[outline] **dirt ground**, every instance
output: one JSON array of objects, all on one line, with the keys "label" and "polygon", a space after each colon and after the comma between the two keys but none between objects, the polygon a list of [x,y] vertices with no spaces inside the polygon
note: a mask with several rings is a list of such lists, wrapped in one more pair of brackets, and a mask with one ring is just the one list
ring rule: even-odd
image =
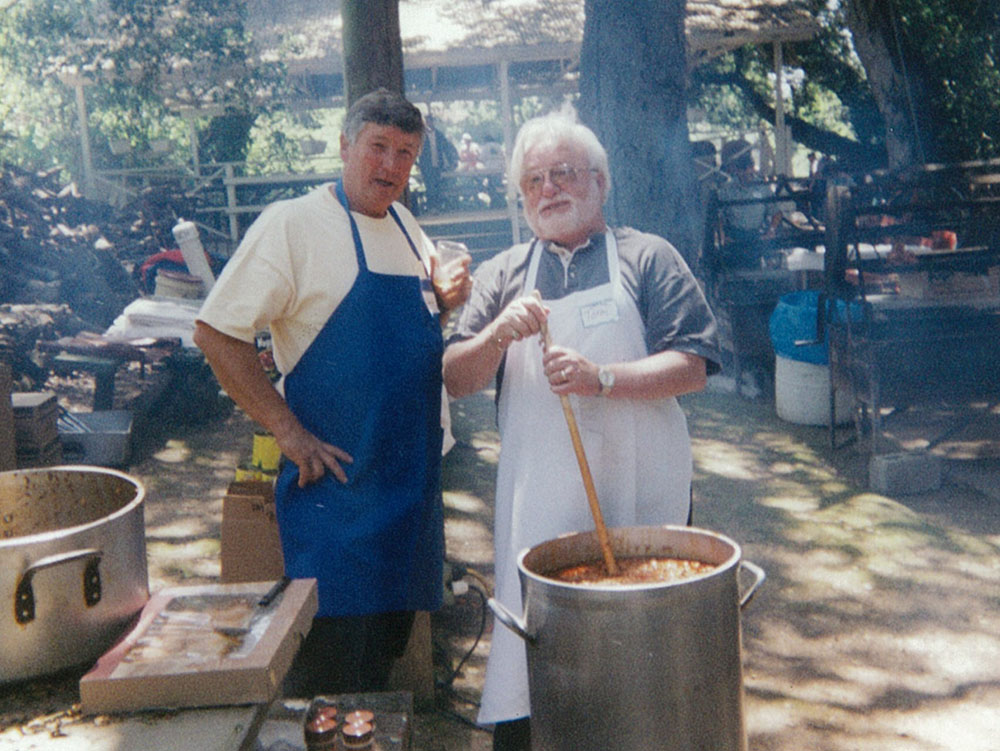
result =
[{"label": "dirt ground", "polygon": [[[825,429],[792,425],[777,419],[770,399],[747,400],[723,388],[683,399],[695,448],[694,525],[726,534],[741,545],[744,558],[764,567],[768,578],[742,615],[746,726],[750,751],[997,751],[1000,726],[1000,481],[997,415],[983,408],[978,429],[957,433],[934,449],[945,463],[944,483],[938,491],[893,498],[867,490],[867,455],[862,444],[831,450]],[[448,560],[467,568],[471,590],[433,616],[437,708],[416,715],[414,751],[480,751],[490,748],[490,733],[473,726],[492,625],[479,592],[491,587],[493,481],[499,448],[490,395],[480,394],[452,404],[457,443],[443,466]],[[219,530],[222,497],[237,465],[250,456],[253,426],[238,410],[224,418],[188,427],[158,426],[129,470],[146,484],[150,587],[211,581],[219,577]],[[0,690],[0,727],[45,729],[72,715],[78,674]],[[920,448],[921,427],[912,421],[895,434],[901,445]]]}]

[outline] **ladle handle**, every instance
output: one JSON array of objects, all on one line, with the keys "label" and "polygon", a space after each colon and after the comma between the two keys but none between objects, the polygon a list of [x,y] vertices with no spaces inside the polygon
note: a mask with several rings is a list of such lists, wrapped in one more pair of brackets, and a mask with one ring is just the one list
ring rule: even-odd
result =
[{"label": "ladle handle", "polygon": [[[579,466],[590,509],[595,525],[596,532],[601,548],[608,574],[614,576],[618,574],[618,567],[613,554],[608,533],[599,504],[596,489],[585,453],[582,441],[568,395],[562,394],[560,398],[561,404],[569,430],[573,447]],[[549,348],[551,341],[547,325],[543,323],[540,330],[545,350]],[[532,294],[541,302],[541,295],[537,289]]]}]

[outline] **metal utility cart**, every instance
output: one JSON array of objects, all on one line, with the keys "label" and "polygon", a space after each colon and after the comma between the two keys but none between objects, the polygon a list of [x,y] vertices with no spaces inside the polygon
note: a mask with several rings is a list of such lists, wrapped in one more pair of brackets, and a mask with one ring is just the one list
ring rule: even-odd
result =
[{"label": "metal utility cart", "polygon": [[[710,303],[729,333],[731,342],[733,375],[739,379],[745,369],[755,366],[770,374],[774,366],[774,354],[768,330],[769,317],[783,294],[820,284],[818,271],[812,273],[806,269],[822,269],[822,260],[815,250],[825,242],[821,218],[824,194],[818,181],[780,178],[775,182],[754,184],[760,191],[748,190],[749,197],[733,197],[735,191],[716,190],[709,194],[705,237],[700,269]],[[759,216],[761,220],[755,231],[735,231],[730,222],[734,216]],[[793,254],[810,256],[816,261],[796,270],[790,262]]]},{"label": "metal utility cart", "polygon": [[835,186],[828,189],[824,287],[826,299],[821,308],[827,333],[831,381],[829,426],[831,445],[838,446],[837,427],[833,418],[836,391],[848,388],[854,397],[856,438],[870,430],[870,451],[874,456],[885,450],[885,422],[894,413],[919,405],[957,405],[956,418],[944,433],[928,438],[929,448],[966,424],[973,413],[967,408],[973,400],[990,403],[1000,398],[1000,195],[994,186],[1000,183],[1000,161],[951,165],[931,165],[903,173],[874,175],[855,187]]}]

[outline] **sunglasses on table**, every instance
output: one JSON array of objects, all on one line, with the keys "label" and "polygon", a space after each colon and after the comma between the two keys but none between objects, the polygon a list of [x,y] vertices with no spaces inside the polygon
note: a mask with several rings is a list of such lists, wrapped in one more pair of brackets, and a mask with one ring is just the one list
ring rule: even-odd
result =
[{"label": "sunglasses on table", "polygon": [[520,183],[522,191],[526,196],[535,196],[541,193],[547,177],[549,181],[559,189],[566,189],[574,185],[584,176],[591,173],[595,174],[599,171],[595,168],[578,168],[564,163],[549,168],[528,172],[523,175]]}]

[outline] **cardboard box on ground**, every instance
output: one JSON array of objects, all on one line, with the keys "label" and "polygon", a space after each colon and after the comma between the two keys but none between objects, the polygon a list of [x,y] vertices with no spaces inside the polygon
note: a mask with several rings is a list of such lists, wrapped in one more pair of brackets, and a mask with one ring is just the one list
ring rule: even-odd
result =
[{"label": "cardboard box on ground", "polygon": [[[233,583],[276,580],[285,575],[275,510],[274,485],[272,480],[232,481],[223,502],[223,513],[221,529],[221,579],[223,583]],[[434,683],[431,638],[430,613],[418,611],[406,652],[395,666],[390,681],[390,688],[412,692],[416,705],[422,709],[433,705]]]},{"label": "cardboard box on ground", "polygon": [[275,580],[284,575],[284,569],[275,511],[274,488],[272,481],[237,481],[230,484],[223,502],[223,512],[221,528],[221,579],[223,583],[232,583]]}]

